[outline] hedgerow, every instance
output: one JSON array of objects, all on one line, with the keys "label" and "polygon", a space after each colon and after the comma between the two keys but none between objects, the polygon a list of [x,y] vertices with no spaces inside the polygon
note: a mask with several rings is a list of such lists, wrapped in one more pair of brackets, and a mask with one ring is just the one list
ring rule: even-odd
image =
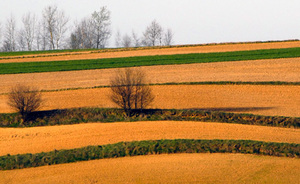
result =
[{"label": "hedgerow", "polygon": [[55,150],[50,152],[33,154],[5,155],[0,157],[0,170],[20,169],[25,168],[59,164],[99,159],[132,156],[143,155],[162,154],[185,153],[234,153],[251,154],[284,157],[292,157],[300,158],[300,144],[278,143],[244,140],[202,140],[180,139],[175,140],[158,140],[146,141],[124,142],[113,144],[94,146],[90,146],[81,148],[66,150]]},{"label": "hedgerow", "polygon": [[102,123],[111,122],[136,121],[163,121],[167,120],[176,121],[191,121],[214,122],[232,123],[254,125],[271,126],[275,127],[298,128],[300,127],[300,117],[265,116],[249,114],[241,114],[221,112],[216,111],[194,110],[193,109],[187,110],[151,109],[140,111],[133,111],[131,116],[128,117],[124,111],[120,109],[84,108],[78,108],[74,109],[33,112],[26,123],[27,124],[21,123],[21,117],[16,114],[0,114],[0,127],[25,127],[42,126],[59,125],[74,124],[92,122],[104,122]]}]

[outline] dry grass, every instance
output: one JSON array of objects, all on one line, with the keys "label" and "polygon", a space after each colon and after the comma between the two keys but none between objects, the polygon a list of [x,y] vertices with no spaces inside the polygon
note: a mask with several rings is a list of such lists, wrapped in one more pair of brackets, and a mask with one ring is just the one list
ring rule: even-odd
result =
[{"label": "dry grass", "polygon": [[[287,59],[280,59],[262,60],[250,61],[228,62],[212,63],[192,64],[174,65],[154,66],[150,66],[138,67],[143,70],[150,80],[151,83],[183,82],[219,81],[251,81],[255,82],[260,81],[276,81],[299,82],[300,74],[300,58],[291,58]],[[28,74],[20,74],[0,75],[0,94],[9,92],[11,87],[17,84],[29,85],[41,89],[49,90],[69,88],[88,87],[109,85],[109,80],[117,71],[117,69],[103,69],[101,70],[87,70],[79,71],[57,72],[36,73]]]},{"label": "dry grass", "polygon": [[120,142],[125,141],[155,140],[164,139],[218,139],[253,140],[271,142],[300,143],[300,129],[283,128],[248,125],[217,123],[190,122],[166,121],[149,121],[147,122],[113,123],[94,123],[71,125],[45,127],[23,128],[0,128],[0,155],[12,154],[33,153],[46,152],[55,150],[77,148],[92,145],[100,145]]},{"label": "dry grass", "polygon": [[[137,50],[129,51],[113,52],[97,53],[83,52],[79,52],[79,54],[75,52],[71,54],[69,53],[60,53],[55,56],[39,57],[31,58],[5,59],[0,60],[0,63],[19,62],[49,61],[71,60],[92,59],[105,58],[128,57],[139,56],[162,55],[184,54],[193,53],[200,53],[219,52],[238,51],[249,50],[270,49],[281,48],[285,48],[300,47],[300,41],[293,41],[291,42],[283,42],[261,43],[250,43],[215,45],[199,46],[187,47],[171,48],[153,49]],[[71,55],[61,56],[64,54],[69,54]],[[48,53],[43,55],[49,55]],[[38,56],[42,56],[42,54]]]},{"label": "dry grass", "polygon": [[37,183],[85,183],[89,184],[102,183],[223,183],[297,183],[300,179],[300,159],[285,158],[261,156],[234,154],[175,154],[173,155],[158,155],[129,157],[113,159],[107,159],[91,161],[34,168],[8,171],[0,171],[0,183],[28,183],[32,184]]}]

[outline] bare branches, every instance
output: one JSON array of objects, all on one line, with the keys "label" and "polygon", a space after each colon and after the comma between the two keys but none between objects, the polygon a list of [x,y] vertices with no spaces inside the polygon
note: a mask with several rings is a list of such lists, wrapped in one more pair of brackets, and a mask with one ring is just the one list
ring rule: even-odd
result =
[{"label": "bare branches", "polygon": [[99,12],[95,11],[92,15],[91,20],[91,24],[93,28],[93,33],[96,46],[96,48],[103,48],[106,46],[107,42],[107,41],[111,35],[110,24],[111,26],[110,17],[110,11],[105,7],[101,7]]},{"label": "bare branches", "polygon": [[128,68],[121,71],[119,71],[116,75],[116,76],[111,79],[110,83],[112,87],[111,88],[111,92],[110,99],[117,105],[122,108],[126,112],[129,117],[132,109],[138,109],[142,110],[152,103],[154,99],[151,88],[150,87],[145,85],[146,81],[146,79],[145,74],[141,71],[135,70]]},{"label": "bare branches", "polygon": [[43,11],[43,16],[45,24],[48,34],[48,39],[50,43],[51,47],[51,49],[57,49],[61,48],[61,41],[67,29],[66,28],[69,18],[65,16],[65,15],[64,11],[59,11],[57,7],[55,6],[47,6]]},{"label": "bare branches", "polygon": [[149,26],[146,29],[144,33],[144,45],[149,46],[163,45],[162,44],[162,34],[163,30],[161,26],[157,22],[156,20],[153,20]]},{"label": "bare branches", "polygon": [[18,112],[19,112],[21,116],[23,121],[26,122],[29,114],[34,111],[35,111],[40,108],[40,107],[42,103],[41,93],[40,93],[34,89],[31,88],[27,86],[20,85],[11,89],[11,92],[8,97],[8,105]]},{"label": "bare branches", "polygon": [[24,35],[27,47],[27,50],[31,51],[33,48],[33,42],[35,37],[35,33],[36,21],[35,15],[32,15],[30,12],[23,16],[22,20],[24,27]]}]

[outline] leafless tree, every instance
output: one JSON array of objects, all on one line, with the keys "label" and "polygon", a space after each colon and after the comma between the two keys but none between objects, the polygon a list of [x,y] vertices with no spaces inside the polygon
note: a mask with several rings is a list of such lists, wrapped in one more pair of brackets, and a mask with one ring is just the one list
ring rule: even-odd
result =
[{"label": "leafless tree", "polygon": [[146,77],[144,73],[141,71],[135,70],[128,68],[121,71],[117,71],[119,72],[112,78],[110,82],[111,88],[111,93],[110,98],[113,102],[124,110],[128,116],[130,116],[132,111],[132,109],[138,109],[142,110],[146,108],[149,104],[151,104],[154,99],[151,89],[149,86],[145,85],[146,81]]},{"label": "leafless tree", "polygon": [[164,45],[169,46],[173,44],[173,33],[171,29],[169,29],[171,28],[167,29],[166,33],[164,34],[163,41]]},{"label": "leafless tree", "polygon": [[115,36],[115,46],[118,47],[116,48],[121,47],[121,34],[119,30],[118,30]]},{"label": "leafless tree", "polygon": [[95,42],[95,47],[98,48],[103,48],[106,46],[107,42],[111,35],[111,31],[110,27],[111,23],[110,18],[110,11],[105,7],[101,7],[99,12],[95,11],[92,15],[92,19],[91,17],[92,22],[94,38]]},{"label": "leafless tree", "polygon": [[80,49],[89,48],[93,48],[93,31],[90,18],[84,18],[81,22],[77,23],[75,23],[75,28],[73,32],[71,34],[70,43],[70,47],[74,49]]},{"label": "leafless tree", "polygon": [[22,21],[24,28],[23,35],[25,39],[27,48],[29,51],[33,50],[33,42],[35,37],[36,25],[36,19],[34,14],[33,16],[30,12],[26,14],[22,17]]},{"label": "leafless tree", "polygon": [[46,28],[48,33],[48,37],[51,47],[51,49],[58,49],[61,47],[61,43],[65,33],[67,29],[67,24],[69,20],[69,18],[65,16],[65,15],[64,11],[59,11],[57,7],[58,6],[47,6],[43,11],[43,16]]},{"label": "leafless tree", "polygon": [[18,31],[17,34],[17,40],[16,40],[17,42],[17,46],[19,51],[25,51],[26,49],[26,44],[25,31],[26,30],[22,29]]},{"label": "leafless tree", "polygon": [[126,47],[124,48],[131,47],[132,45],[132,41],[131,37],[127,34],[126,34],[122,36],[120,32],[121,31],[117,31],[115,38],[115,46],[118,47]]},{"label": "leafless tree", "polygon": [[38,110],[42,104],[42,100],[41,93],[34,89],[27,86],[20,85],[11,89],[11,91],[8,97],[8,105],[18,112],[21,116],[21,117],[24,123],[28,120],[28,115],[34,111]]},{"label": "leafless tree", "polygon": [[36,46],[37,50],[45,50],[50,49],[49,41],[48,36],[48,31],[46,25],[46,23],[44,19],[40,20],[36,29]]},{"label": "leafless tree", "polygon": [[55,35],[56,47],[57,49],[61,49],[62,47],[62,43],[64,39],[65,34],[67,30],[67,25],[69,21],[69,18],[66,16],[64,11],[59,11],[57,14],[56,28],[55,33],[56,33]]},{"label": "leafless tree", "polygon": [[45,24],[48,34],[48,38],[52,49],[55,49],[55,34],[56,24],[57,18],[56,20],[57,11],[58,11],[56,6],[48,6],[44,8],[43,12],[43,16]]},{"label": "leafless tree", "polygon": [[133,46],[132,45],[132,41],[131,37],[127,34],[125,34],[122,38],[122,46],[126,48],[129,47]]},{"label": "leafless tree", "polygon": [[153,46],[162,45],[162,36],[163,30],[159,23],[155,20],[153,21],[152,21],[150,25],[146,28],[145,32],[143,33],[144,37],[143,41],[143,45],[148,46]]},{"label": "leafless tree", "polygon": [[16,51],[16,21],[12,14],[7,20],[6,25],[5,35],[5,39],[3,47],[3,51],[8,51],[8,52],[12,51]]},{"label": "leafless tree", "polygon": [[136,47],[140,47],[141,46],[140,39],[137,34],[133,31],[132,30],[132,34],[133,46]]}]

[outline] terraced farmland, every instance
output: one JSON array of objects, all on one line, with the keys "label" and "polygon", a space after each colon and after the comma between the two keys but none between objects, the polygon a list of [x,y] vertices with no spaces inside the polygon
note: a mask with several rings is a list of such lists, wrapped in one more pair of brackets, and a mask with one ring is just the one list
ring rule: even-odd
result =
[{"label": "terraced farmland", "polygon": [[[86,60],[104,58],[109,62],[120,62],[117,67],[123,67],[122,60],[127,62],[128,66],[137,66],[130,62],[142,60],[143,65],[152,65],[154,59],[156,64],[168,64],[161,66],[138,66],[146,73],[155,96],[155,100],[150,108],[169,109],[198,109],[208,111],[220,111],[275,116],[300,117],[299,105],[300,101],[300,62],[297,50],[300,42],[288,42],[233,44],[181,47],[175,48],[154,48],[116,51],[112,50],[101,53],[91,53],[96,51],[46,53],[30,53],[22,55],[1,56],[1,70],[6,71],[16,63],[14,71],[35,65],[37,61],[48,61],[41,64],[47,67],[54,64],[86,62],[81,60]],[[189,183],[193,182],[216,183],[256,183],[267,182],[284,183],[289,182],[294,183],[299,181],[299,158],[281,158],[270,156],[221,153],[200,153],[192,154],[156,155],[96,160],[51,166],[5,171],[0,171],[0,183],[41,183],[54,183],[73,183],[113,183],[124,181],[131,183],[158,182],[176,182]],[[0,156],[32,153],[30,154],[68,149],[81,148],[86,146],[112,144],[124,141],[158,140],[163,139],[240,140],[259,141],[281,143],[287,143],[300,153],[300,133],[298,128],[285,128],[212,122],[208,123],[191,121],[145,121],[141,122],[94,123],[71,125],[24,128],[0,128]],[[55,72],[28,70],[26,74],[19,74],[13,73],[0,75],[0,113],[9,113],[14,112],[6,105],[7,97],[11,87],[21,83],[40,88],[45,102],[42,110],[48,110],[78,107],[95,107],[110,108],[116,106],[109,101],[109,80],[119,69],[105,69],[83,70],[91,69],[88,63],[87,68],[78,65],[78,71],[59,71]],[[207,63],[185,61],[187,55],[173,55],[197,53],[191,57],[201,60],[203,56],[207,57]],[[244,51],[232,57],[228,51]],[[265,50],[262,58],[258,49],[280,49],[278,50]],[[179,65],[172,65],[174,57],[180,60]],[[164,63],[167,58],[173,58],[171,63]],[[221,180],[214,175],[225,176]],[[251,53],[251,58],[247,57],[245,53]],[[211,55],[202,55],[198,53],[208,53]]]}]

